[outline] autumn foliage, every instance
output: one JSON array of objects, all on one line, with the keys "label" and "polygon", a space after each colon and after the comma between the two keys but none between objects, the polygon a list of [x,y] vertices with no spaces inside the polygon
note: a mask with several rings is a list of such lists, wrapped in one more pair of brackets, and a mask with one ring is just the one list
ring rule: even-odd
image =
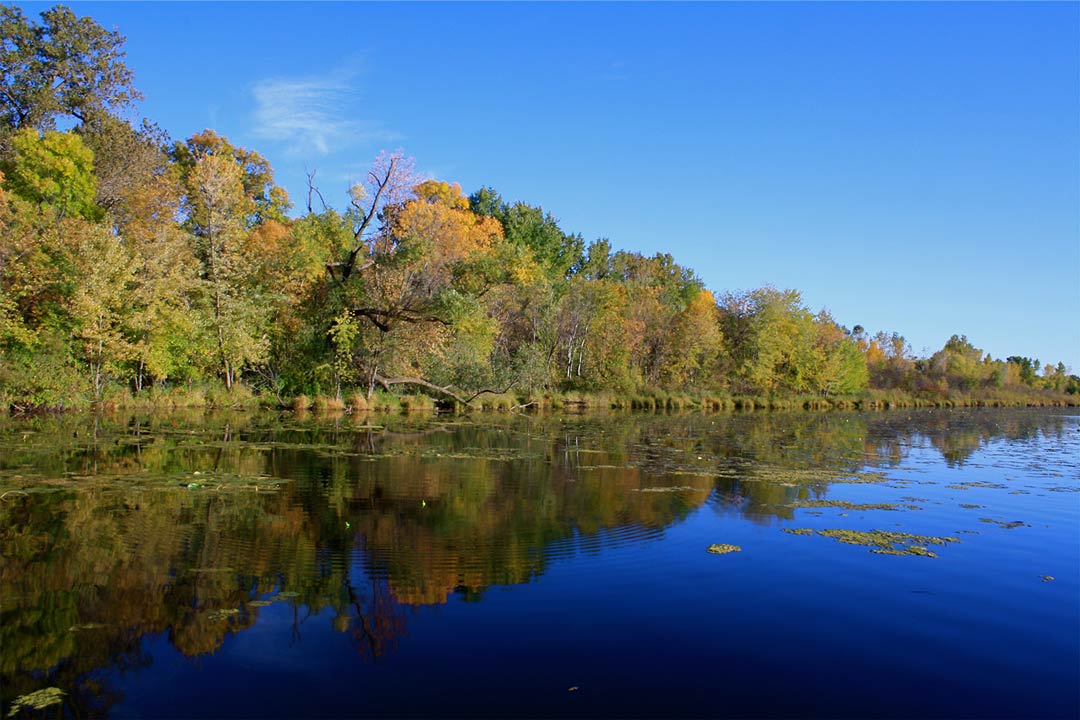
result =
[{"label": "autumn foliage", "polygon": [[[0,97],[0,403],[9,407],[60,407],[207,383],[254,388],[280,401],[294,395],[371,398],[376,391],[412,391],[465,405],[482,392],[608,391],[629,394],[645,390],[773,397],[859,395],[873,388],[930,397],[1008,387],[1078,393],[1080,380],[1062,364],[1043,366],[1028,357],[990,358],[958,335],[930,358],[915,358],[901,335],[845,328],[825,311],[812,312],[796,290],[767,287],[714,294],[693,271],[666,254],[642,255],[563,231],[554,215],[522,201],[509,202],[487,186],[467,196],[458,184],[422,177],[401,153],[381,153],[339,211],[311,186],[306,212],[297,216],[266,158],[207,129],[174,143],[149,122],[133,128],[118,113],[139,97],[121,57],[122,38],[62,9],[45,11],[41,27],[6,6],[0,9],[0,26],[35,40],[6,49],[21,92]],[[53,56],[64,50],[63,92],[38,73],[32,58]],[[57,131],[59,119],[75,127]]]}]

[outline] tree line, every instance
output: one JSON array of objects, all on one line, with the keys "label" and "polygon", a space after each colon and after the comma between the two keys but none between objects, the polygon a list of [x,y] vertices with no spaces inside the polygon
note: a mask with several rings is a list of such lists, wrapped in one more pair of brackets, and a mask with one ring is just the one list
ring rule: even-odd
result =
[{"label": "tree line", "polygon": [[148,120],[136,125],[124,119],[140,96],[124,63],[123,37],[58,5],[33,20],[16,7],[0,8],[0,402],[13,407],[58,407],[220,383],[231,395],[253,388],[281,400],[300,394],[370,398],[377,392],[408,390],[467,404],[483,391],[608,391],[627,393],[646,388],[735,395],[860,395],[876,389],[932,397],[996,387],[1078,394],[1080,379],[1065,367],[1018,356],[995,360],[958,335],[929,358],[916,357],[901,335],[844,328],[827,311],[811,312],[797,291],[769,287],[713,294],[693,271],[662,252],[648,257],[564,230],[552,213],[484,187],[468,195],[456,184],[421,177],[401,153],[382,153],[339,208],[326,202],[312,175],[299,214],[263,156],[207,129],[177,142]]}]

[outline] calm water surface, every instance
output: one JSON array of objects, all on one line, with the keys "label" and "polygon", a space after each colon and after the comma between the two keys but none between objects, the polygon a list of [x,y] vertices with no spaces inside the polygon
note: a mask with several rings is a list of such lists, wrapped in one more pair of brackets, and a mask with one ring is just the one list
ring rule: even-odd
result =
[{"label": "calm water surface", "polygon": [[[914,717],[1078,717],[1080,708],[1080,419],[1074,411],[987,410],[847,414],[532,416],[485,415],[466,420],[316,419],[257,414],[47,418],[0,422],[0,696],[2,717],[473,717],[477,716]],[[706,552],[714,542],[742,547],[726,555]],[[37,711],[30,699],[60,700]]]}]

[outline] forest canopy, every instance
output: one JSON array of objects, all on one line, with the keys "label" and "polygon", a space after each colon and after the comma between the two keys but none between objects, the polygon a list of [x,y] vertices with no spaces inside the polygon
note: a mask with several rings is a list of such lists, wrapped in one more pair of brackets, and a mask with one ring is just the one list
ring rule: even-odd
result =
[{"label": "forest canopy", "polygon": [[814,312],[794,289],[709,290],[695,272],[664,253],[649,255],[615,249],[607,238],[587,242],[546,209],[504,197],[488,186],[467,194],[459,185],[421,176],[402,152],[380,154],[340,208],[327,203],[314,185],[299,214],[264,156],[206,128],[176,142],[148,119],[133,125],[127,118],[141,97],[124,62],[123,37],[59,5],[31,19],[16,7],[0,7],[0,401],[6,407],[67,407],[166,389],[221,383],[227,391],[254,389],[278,400],[301,394],[372,397],[377,391],[406,390],[466,404],[483,391],[669,391],[768,396],[857,396],[878,390],[929,398],[1007,388],[1067,393],[1080,392],[1080,380],[1068,368],[1021,356],[991,358],[958,333],[931,357],[916,357],[901,334],[843,327],[825,310]]}]

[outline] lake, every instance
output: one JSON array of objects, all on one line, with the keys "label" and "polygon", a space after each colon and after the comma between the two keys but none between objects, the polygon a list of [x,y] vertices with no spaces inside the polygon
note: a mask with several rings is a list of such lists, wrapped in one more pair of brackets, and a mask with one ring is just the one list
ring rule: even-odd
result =
[{"label": "lake", "polygon": [[265,413],[75,416],[0,421],[0,692],[2,717],[898,717],[1078,717],[1080,710],[1080,417],[1075,410],[987,410],[864,413],[480,415],[440,419],[379,416],[324,418]]}]

